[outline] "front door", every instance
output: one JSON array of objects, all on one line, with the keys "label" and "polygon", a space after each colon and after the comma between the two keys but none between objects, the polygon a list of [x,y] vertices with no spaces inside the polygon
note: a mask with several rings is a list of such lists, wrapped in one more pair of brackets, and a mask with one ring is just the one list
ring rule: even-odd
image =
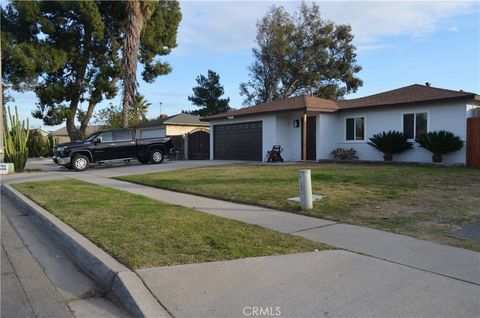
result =
[{"label": "front door", "polygon": [[306,158],[303,158],[303,119],[302,122],[301,128],[302,126],[300,141],[302,146],[301,147],[302,160],[316,160],[316,116],[308,116],[307,118],[306,143]]}]

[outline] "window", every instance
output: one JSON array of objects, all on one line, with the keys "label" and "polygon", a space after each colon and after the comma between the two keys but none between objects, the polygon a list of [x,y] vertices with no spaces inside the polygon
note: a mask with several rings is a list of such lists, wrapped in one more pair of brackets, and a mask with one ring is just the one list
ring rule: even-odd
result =
[{"label": "window", "polygon": [[106,132],[102,133],[98,136],[102,138],[102,142],[112,142],[113,140],[112,136],[112,132]]},{"label": "window", "polygon": [[356,117],[354,118],[346,118],[346,140],[364,140],[365,138],[365,118],[363,117]]},{"label": "window", "polygon": [[403,132],[407,137],[409,139],[414,139],[418,136],[427,133],[428,115],[425,111],[422,113],[411,113],[403,115]]},{"label": "window", "polygon": [[117,131],[113,131],[113,140],[116,141],[123,141],[132,140],[132,135],[130,131],[131,130],[115,130]]}]

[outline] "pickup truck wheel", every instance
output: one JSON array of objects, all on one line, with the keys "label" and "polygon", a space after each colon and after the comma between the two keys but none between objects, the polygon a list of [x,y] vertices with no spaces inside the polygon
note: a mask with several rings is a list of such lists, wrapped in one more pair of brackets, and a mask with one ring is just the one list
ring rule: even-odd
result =
[{"label": "pickup truck wheel", "polygon": [[76,155],[73,159],[71,163],[72,166],[74,170],[79,171],[84,171],[88,169],[89,164],[89,160],[86,156],[82,155]]},{"label": "pickup truck wheel", "polygon": [[164,158],[164,154],[162,150],[158,149],[155,149],[150,152],[150,162],[154,164],[158,164],[163,162]]}]

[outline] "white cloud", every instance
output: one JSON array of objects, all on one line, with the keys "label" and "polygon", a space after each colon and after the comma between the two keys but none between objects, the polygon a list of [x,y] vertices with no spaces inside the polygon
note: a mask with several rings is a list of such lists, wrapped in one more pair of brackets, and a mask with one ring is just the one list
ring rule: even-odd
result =
[{"label": "white cloud", "polygon": [[460,30],[457,26],[453,26],[447,29],[449,30],[447,31],[452,32],[459,32]]},{"label": "white cloud", "polygon": [[[318,2],[320,6],[322,17],[333,21],[337,23],[348,24],[352,26],[356,44],[371,49],[375,47],[382,48],[386,45],[385,39],[389,37],[401,36],[422,37],[436,30],[439,24],[443,19],[462,14],[470,13],[474,10],[478,11],[478,2],[461,2],[432,1],[420,2],[415,1],[405,2],[362,2],[358,1],[350,2],[340,1],[338,2]],[[177,55],[227,53],[248,50],[253,46],[256,33],[256,23],[267,11],[272,4],[282,5],[291,12],[298,7],[299,2],[293,1],[284,2],[250,1],[213,1],[209,2],[199,1],[185,1],[181,3],[183,17],[179,32],[178,40],[179,46],[172,54]]]}]

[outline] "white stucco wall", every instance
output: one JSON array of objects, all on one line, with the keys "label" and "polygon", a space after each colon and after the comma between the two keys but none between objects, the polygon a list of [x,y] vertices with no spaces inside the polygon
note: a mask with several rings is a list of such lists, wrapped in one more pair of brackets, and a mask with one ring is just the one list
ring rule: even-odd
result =
[{"label": "white stucco wall", "polygon": [[[276,138],[277,144],[281,145],[283,149],[282,156],[284,160],[289,161],[296,161],[301,160],[301,124],[302,112],[293,112],[289,113],[278,113],[276,122],[277,126],[277,134]],[[299,127],[293,127],[294,120],[299,120]]]},{"label": "white stucco wall", "polygon": [[[403,131],[403,114],[408,113],[413,113],[426,112],[428,117],[427,127],[428,131],[446,130],[458,135],[464,140],[466,139],[466,104],[460,102],[456,103],[448,103],[389,108],[367,110],[347,111],[336,113],[339,120],[337,126],[337,147],[348,148],[352,147],[356,150],[360,160],[383,160],[383,154],[377,151],[372,147],[367,144],[368,139],[374,134],[390,130]],[[345,117],[365,117],[365,135],[366,137],[364,141],[345,141]],[[414,147],[415,148],[394,156],[394,161],[431,162],[432,153],[420,147],[415,142]],[[461,150],[444,156],[443,161],[447,163],[465,163],[466,149],[464,146]],[[324,157],[322,152],[321,159],[331,158],[331,156]]]},{"label": "white stucco wall", "polygon": [[339,147],[338,143],[341,132],[340,125],[341,127],[341,122],[340,118],[337,113],[320,113],[319,116],[317,128],[318,128],[317,141],[317,159],[331,159],[331,152],[335,149]]}]

